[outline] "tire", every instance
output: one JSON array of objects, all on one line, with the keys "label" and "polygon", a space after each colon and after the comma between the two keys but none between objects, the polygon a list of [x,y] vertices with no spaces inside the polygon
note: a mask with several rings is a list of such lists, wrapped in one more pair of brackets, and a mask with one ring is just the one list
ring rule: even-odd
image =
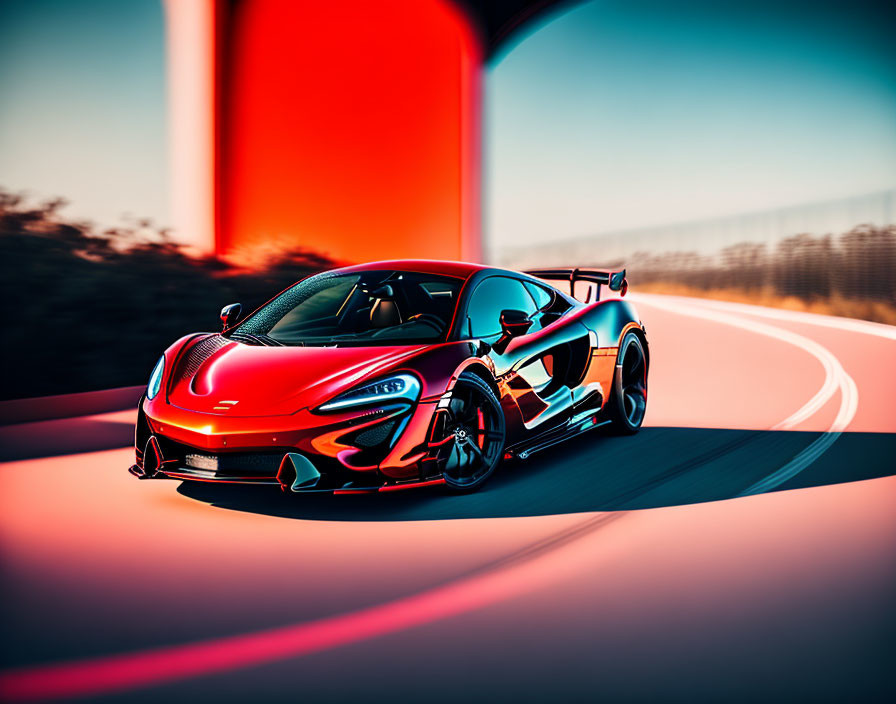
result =
[{"label": "tire", "polygon": [[451,400],[444,415],[441,431],[443,439],[453,436],[439,451],[439,462],[448,490],[458,493],[475,492],[491,475],[503,457],[506,438],[504,414],[496,395],[485,381],[475,374],[463,372],[452,390]]},{"label": "tire", "polygon": [[648,365],[646,353],[639,335],[629,331],[624,337],[619,347],[612,389],[608,403],[609,416],[612,421],[611,430],[616,434],[631,435],[638,432],[643,422],[647,404],[647,383]]}]

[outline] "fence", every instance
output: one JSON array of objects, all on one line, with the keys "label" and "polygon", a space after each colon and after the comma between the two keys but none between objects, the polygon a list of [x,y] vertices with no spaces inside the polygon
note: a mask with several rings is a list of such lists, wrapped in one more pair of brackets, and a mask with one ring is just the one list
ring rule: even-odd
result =
[{"label": "fence", "polygon": [[734,288],[749,291],[770,288],[782,295],[793,296],[807,300],[822,299],[835,295],[845,298],[896,303],[896,226],[881,227],[861,225],[838,237],[801,234],[783,239],[773,249],[764,244],[742,243],[723,248],[717,255],[702,255],[695,252],[672,252],[655,255],[640,251],[625,260],[632,284],[660,282],[674,283],[702,289]]}]

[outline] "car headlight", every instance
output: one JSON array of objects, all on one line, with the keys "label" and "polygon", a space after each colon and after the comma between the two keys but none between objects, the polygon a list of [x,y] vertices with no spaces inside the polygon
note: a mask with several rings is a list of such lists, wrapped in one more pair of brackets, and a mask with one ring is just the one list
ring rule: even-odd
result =
[{"label": "car headlight", "polygon": [[153,370],[150,377],[146,392],[146,396],[149,401],[156,396],[160,389],[165,365],[165,359],[164,354],[158,361]]},{"label": "car headlight", "polygon": [[342,408],[400,399],[412,402],[419,398],[420,388],[420,382],[412,374],[397,374],[348,391],[320,406],[318,410],[323,411],[337,410]]}]

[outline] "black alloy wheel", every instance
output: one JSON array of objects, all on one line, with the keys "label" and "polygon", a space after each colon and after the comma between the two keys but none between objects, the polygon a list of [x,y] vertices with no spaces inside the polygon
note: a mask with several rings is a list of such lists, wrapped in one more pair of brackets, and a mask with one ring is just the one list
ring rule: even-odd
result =
[{"label": "black alloy wheel", "polygon": [[492,473],[502,458],[505,442],[505,419],[499,402],[489,385],[478,376],[471,373],[462,373],[453,389],[450,402],[439,419],[441,440],[436,443],[438,447],[437,461],[449,489],[459,492],[473,491],[483,484]]},{"label": "black alloy wheel", "polygon": [[647,379],[648,365],[642,341],[636,333],[630,332],[625,335],[619,349],[612,393],[610,400],[610,415],[613,421],[613,430],[623,434],[633,434],[638,432],[644,419],[647,403]]}]

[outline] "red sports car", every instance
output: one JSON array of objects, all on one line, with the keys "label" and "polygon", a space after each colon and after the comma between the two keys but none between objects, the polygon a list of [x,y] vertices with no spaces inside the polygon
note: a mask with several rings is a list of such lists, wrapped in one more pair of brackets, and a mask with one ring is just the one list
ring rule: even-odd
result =
[{"label": "red sports car", "polygon": [[[637,433],[646,411],[649,355],[645,330],[632,306],[622,299],[627,289],[625,273],[558,268],[521,273],[468,263],[424,261],[389,261],[342,268],[304,278],[240,321],[239,303],[222,309],[223,332],[188,334],[169,347],[157,363],[140,404],[135,436],[136,464],[129,470],[138,477],[279,485],[289,492],[342,492],[385,491],[439,483],[460,492],[479,488],[504,457],[523,458],[607,422],[621,433]],[[601,300],[602,286],[617,294]]]}]

